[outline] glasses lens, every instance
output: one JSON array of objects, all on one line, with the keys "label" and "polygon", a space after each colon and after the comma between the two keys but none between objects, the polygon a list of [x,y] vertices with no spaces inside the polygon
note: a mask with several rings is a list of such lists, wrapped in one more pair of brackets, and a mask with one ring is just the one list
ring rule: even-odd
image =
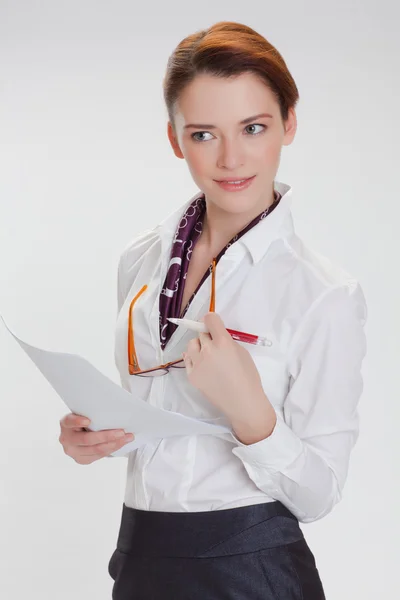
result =
[{"label": "glasses lens", "polygon": [[186,367],[184,361],[183,361],[176,364],[170,366],[170,368],[181,369],[185,369]]}]

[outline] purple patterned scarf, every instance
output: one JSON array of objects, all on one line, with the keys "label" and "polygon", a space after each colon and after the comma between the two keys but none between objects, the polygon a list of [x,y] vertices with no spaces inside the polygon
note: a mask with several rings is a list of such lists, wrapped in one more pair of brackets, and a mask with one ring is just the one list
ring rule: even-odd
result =
[{"label": "purple patterned scarf", "polygon": [[[169,265],[159,300],[159,316],[161,347],[163,349],[178,326],[168,321],[167,318],[182,318],[186,313],[190,304],[201,286],[211,272],[211,265],[207,270],[192,296],[181,314],[179,314],[183,295],[185,282],[191,256],[195,245],[202,232],[204,218],[206,211],[206,204],[205,195],[201,194],[187,208],[178,225],[173,241]],[[216,257],[217,263],[228,248],[248,231],[271,213],[281,200],[281,195],[275,189],[274,194],[274,203],[266,210],[253,219],[248,225],[232,238]]]}]

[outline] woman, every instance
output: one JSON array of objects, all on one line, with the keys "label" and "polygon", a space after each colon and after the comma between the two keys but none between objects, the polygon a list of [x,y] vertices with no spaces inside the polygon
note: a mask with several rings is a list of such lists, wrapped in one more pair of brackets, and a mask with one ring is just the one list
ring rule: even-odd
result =
[{"label": "woman", "polygon": [[[295,233],[290,209],[291,187],[275,181],[282,147],[291,144],[295,135],[298,91],[282,57],[270,43],[246,25],[222,21],[181,41],[169,60],[164,85],[170,143],[176,156],[186,160],[195,184],[202,190],[156,227],[139,235],[123,250],[118,269],[118,310],[115,355],[123,386],[161,408],[230,427],[232,434],[183,436],[151,441],[128,454],[127,484],[118,543],[109,564],[114,600],[321,599],[325,597],[315,560],[298,525],[325,517],[340,499],[348,470],[349,456],[358,436],[357,406],[362,389],[361,367],[365,351],[366,304],[359,284],[349,274],[306,247]],[[85,432],[83,419],[71,414],[63,419],[61,440],[67,453],[80,463],[89,463],[124,446],[130,438],[114,439],[115,432]],[[167,319],[181,317],[204,321],[208,333],[195,334]],[[265,346],[235,341],[226,327],[266,337]]]}]

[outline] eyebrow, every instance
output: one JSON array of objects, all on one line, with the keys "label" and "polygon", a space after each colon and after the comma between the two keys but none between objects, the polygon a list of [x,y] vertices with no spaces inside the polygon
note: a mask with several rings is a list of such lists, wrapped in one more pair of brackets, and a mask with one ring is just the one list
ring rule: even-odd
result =
[{"label": "eyebrow", "polygon": [[[270,118],[274,118],[271,114],[267,113],[260,113],[260,114],[247,118],[239,122],[241,123],[238,124],[247,124],[252,122],[253,121],[262,117]],[[193,128],[215,129],[216,129],[216,126],[211,124],[188,124],[184,126],[184,129]]]}]

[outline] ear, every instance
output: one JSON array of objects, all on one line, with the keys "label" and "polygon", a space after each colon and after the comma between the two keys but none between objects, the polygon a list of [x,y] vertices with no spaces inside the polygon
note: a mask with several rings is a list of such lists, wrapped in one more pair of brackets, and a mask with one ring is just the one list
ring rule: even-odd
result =
[{"label": "ear", "polygon": [[296,113],[294,108],[290,108],[288,112],[288,117],[284,124],[285,132],[282,144],[286,146],[290,145],[293,141],[297,130],[297,118]]},{"label": "ear", "polygon": [[167,134],[171,145],[175,155],[179,158],[183,159],[184,157],[181,151],[170,121],[168,121],[167,128]]}]

